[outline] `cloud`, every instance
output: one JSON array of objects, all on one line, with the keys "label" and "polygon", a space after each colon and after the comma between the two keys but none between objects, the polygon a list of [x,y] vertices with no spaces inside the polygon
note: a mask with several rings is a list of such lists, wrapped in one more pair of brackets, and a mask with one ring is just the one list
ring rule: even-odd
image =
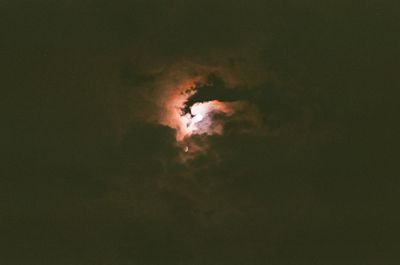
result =
[{"label": "cloud", "polygon": [[[142,101],[146,102],[147,108],[137,110],[143,121],[167,126],[175,130],[177,143],[187,152],[198,152],[202,149],[199,144],[190,144],[190,136],[197,134],[202,135],[223,134],[225,125],[229,122],[229,131],[238,133],[262,131],[262,121],[256,105],[249,102],[250,96],[245,96],[247,91],[247,95],[251,94],[252,88],[248,86],[256,83],[250,83],[241,75],[236,75],[238,69],[233,69],[229,60],[224,64],[213,64],[199,63],[189,58],[182,62],[176,62],[155,75],[151,78],[147,78],[140,86],[144,88],[141,92]],[[203,151],[207,149],[210,144],[204,144]],[[239,129],[239,123],[245,126]]]},{"label": "cloud", "polygon": [[[6,264],[138,264],[265,264],[341,264],[351,261],[355,264],[386,264],[397,260],[398,198],[397,155],[396,100],[393,83],[398,67],[395,25],[397,8],[383,9],[386,4],[374,5],[335,1],[330,3],[289,1],[180,1],[101,1],[79,1],[61,4],[39,1],[32,4],[10,2],[2,5],[2,20],[4,61],[2,85],[7,90],[2,99],[2,152],[3,172],[0,178],[0,264]],[[220,133],[190,135],[190,153],[176,143],[177,121],[173,118],[186,98],[188,103],[182,110],[187,114],[194,104],[207,105],[208,120],[197,115],[195,125]]]}]

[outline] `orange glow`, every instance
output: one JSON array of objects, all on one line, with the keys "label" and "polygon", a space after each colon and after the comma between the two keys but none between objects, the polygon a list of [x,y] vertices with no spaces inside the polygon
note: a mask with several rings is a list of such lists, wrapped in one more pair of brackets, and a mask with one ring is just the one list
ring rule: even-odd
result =
[{"label": "orange glow", "polygon": [[201,77],[187,80],[179,84],[173,89],[166,89],[167,92],[163,95],[164,99],[163,104],[163,112],[161,115],[161,123],[175,129],[176,131],[176,140],[179,142],[192,135],[199,134],[197,135],[204,134],[210,135],[215,134],[222,134],[223,130],[223,125],[212,120],[211,114],[216,113],[222,113],[227,116],[230,116],[235,112],[232,103],[227,103],[216,100],[196,103],[190,106],[190,113],[184,113],[183,110],[189,98],[196,93],[196,85],[202,81]]}]

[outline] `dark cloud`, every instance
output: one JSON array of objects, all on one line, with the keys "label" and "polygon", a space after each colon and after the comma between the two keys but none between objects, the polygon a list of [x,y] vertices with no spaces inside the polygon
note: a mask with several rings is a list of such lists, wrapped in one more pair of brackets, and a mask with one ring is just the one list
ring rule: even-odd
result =
[{"label": "dark cloud", "polygon": [[223,79],[215,74],[211,73],[207,78],[205,84],[201,84],[196,87],[196,93],[188,99],[187,103],[187,107],[184,112],[187,112],[189,107],[193,105],[194,103],[199,102],[204,102],[213,100],[226,101],[234,101],[247,99],[249,97],[249,93],[253,93],[251,91],[246,93],[237,89],[228,88],[225,83]]},{"label": "dark cloud", "polygon": [[[0,100],[2,128],[0,132],[2,171],[0,175],[0,263],[5,265],[22,264],[144,264],[395,264],[399,263],[397,238],[399,234],[397,152],[399,130],[396,121],[398,52],[396,4],[385,1],[268,1],[79,1],[62,3],[49,1],[0,3],[2,96]],[[207,151],[182,162],[180,148],[176,146],[174,129],[158,124],[155,118],[163,101],[161,88],[175,84],[179,79],[198,74],[208,77],[188,103],[212,100],[247,102],[246,109],[231,118],[215,115],[225,123],[225,135],[197,135],[192,138],[194,144],[207,145]],[[257,123],[244,119],[257,116]]]}]

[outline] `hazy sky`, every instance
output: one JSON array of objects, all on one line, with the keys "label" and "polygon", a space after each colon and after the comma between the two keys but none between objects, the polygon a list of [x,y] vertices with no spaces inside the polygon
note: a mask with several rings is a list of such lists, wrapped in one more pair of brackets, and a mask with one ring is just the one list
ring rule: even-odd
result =
[{"label": "hazy sky", "polygon": [[[399,264],[400,181],[397,168],[399,127],[396,108],[398,104],[399,34],[398,4],[393,1],[267,1],[207,1],[137,1],[53,1],[3,0],[0,4],[1,107],[0,240],[0,265],[213,265],[382,264]],[[176,139],[176,132],[163,118],[179,86],[197,76],[204,80],[189,103],[217,100],[235,107],[235,115],[227,117],[223,112],[210,116],[210,124],[223,126],[223,133],[192,136],[189,143],[201,150],[187,157]]]}]

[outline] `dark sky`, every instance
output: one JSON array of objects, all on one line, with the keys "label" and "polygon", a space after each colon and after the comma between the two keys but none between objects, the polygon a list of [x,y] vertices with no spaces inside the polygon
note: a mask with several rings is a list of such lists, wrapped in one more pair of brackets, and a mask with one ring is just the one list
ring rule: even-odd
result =
[{"label": "dark sky", "polygon": [[[194,1],[97,1],[3,0],[0,4],[0,86],[2,90],[0,144],[1,167],[0,180],[0,265],[216,265],[379,264],[400,264],[400,176],[398,170],[399,131],[398,120],[399,22],[397,1],[324,1],[316,0],[280,1],[276,0]],[[241,133],[249,124],[243,121],[227,123],[225,135],[205,137],[211,149],[186,163],[177,161],[180,150],[175,146],[174,130],[150,121],[155,112],[153,87],[172,66],[179,68],[183,62],[217,66],[231,70],[242,82],[234,89],[229,89],[223,82],[198,94],[198,99],[245,100],[253,105],[266,132]],[[195,137],[195,141],[204,141],[204,137]]]}]

